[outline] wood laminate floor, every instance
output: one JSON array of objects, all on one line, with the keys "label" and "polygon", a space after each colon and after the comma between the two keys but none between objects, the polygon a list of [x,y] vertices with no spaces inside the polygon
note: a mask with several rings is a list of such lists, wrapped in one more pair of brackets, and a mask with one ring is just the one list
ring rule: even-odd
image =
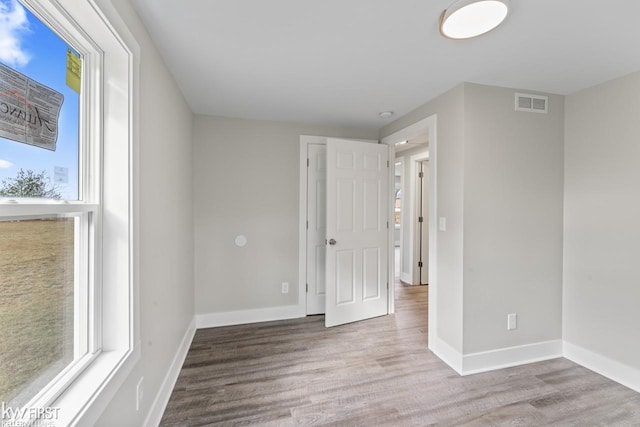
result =
[{"label": "wood laminate floor", "polygon": [[161,426],[409,426],[640,426],[640,394],[596,374],[565,359],[559,359],[469,376],[460,377],[427,349],[427,287],[407,287],[396,285],[396,314],[333,328],[324,328],[324,316],[314,316],[301,319],[198,330],[193,341],[162,420]]}]

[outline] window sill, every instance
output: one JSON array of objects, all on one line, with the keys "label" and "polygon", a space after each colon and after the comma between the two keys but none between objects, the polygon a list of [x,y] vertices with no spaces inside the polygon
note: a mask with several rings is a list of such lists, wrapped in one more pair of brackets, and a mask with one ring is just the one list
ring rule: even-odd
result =
[{"label": "window sill", "polygon": [[93,362],[51,406],[58,409],[58,419],[54,421],[56,427],[79,425],[94,425],[115,394],[122,385],[140,358],[140,343],[138,342],[132,351],[103,351]]}]

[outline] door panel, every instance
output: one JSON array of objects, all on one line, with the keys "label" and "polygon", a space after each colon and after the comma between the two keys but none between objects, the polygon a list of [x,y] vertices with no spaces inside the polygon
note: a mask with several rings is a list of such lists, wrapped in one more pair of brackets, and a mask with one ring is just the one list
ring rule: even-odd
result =
[{"label": "door panel", "polygon": [[380,182],[376,180],[368,179],[363,182],[363,195],[364,199],[363,204],[364,209],[363,212],[364,222],[363,227],[365,231],[375,231],[378,229],[380,221],[380,203],[381,193]]},{"label": "door panel", "polygon": [[381,281],[379,276],[380,272],[380,252],[378,248],[365,248],[363,251],[363,268],[364,276],[363,280],[364,286],[363,285],[364,292],[363,299],[366,300],[378,298],[380,297],[380,285]]},{"label": "door panel", "polygon": [[336,185],[336,201],[335,205],[336,225],[338,231],[347,232],[354,232],[355,193],[356,181],[349,179],[338,179]]},{"label": "door panel", "polygon": [[[315,260],[317,268],[315,268],[316,272],[315,277],[314,288],[311,293],[315,298],[321,298],[321,301],[318,302],[318,310],[322,310],[318,313],[324,313],[324,299],[326,291],[325,278],[326,250],[324,242],[322,243],[324,244],[315,246],[316,254]],[[312,314],[318,314],[317,312]]]},{"label": "door panel", "polygon": [[327,238],[330,244],[326,248],[326,300],[325,326],[333,326],[387,314],[388,226],[389,193],[388,188],[388,147],[384,145],[328,138],[327,144]]},{"label": "door panel", "polygon": [[336,305],[351,304],[355,302],[355,283],[354,279],[355,267],[355,262],[354,251],[350,250],[338,250],[335,255],[336,265],[336,282],[337,296]]}]

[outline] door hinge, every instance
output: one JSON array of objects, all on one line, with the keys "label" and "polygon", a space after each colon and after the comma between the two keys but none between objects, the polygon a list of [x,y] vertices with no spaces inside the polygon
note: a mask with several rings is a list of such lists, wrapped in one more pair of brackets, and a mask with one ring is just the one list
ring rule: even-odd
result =
[{"label": "door hinge", "polygon": [[307,282],[306,287],[306,291],[308,294],[309,288],[309,286]]},{"label": "door hinge", "polygon": [[389,282],[386,283],[387,289],[389,289]]},{"label": "door hinge", "polygon": [[421,215],[418,219],[418,221],[419,223],[423,223],[424,219]]},{"label": "door hinge", "polygon": [[423,266],[423,262],[421,261],[418,262],[418,267],[422,268]]},{"label": "door hinge", "polygon": [[310,160],[311,159],[307,158],[307,167],[311,166],[310,165]]},{"label": "door hinge", "polygon": [[389,221],[386,222],[387,229],[389,229]]},{"label": "door hinge", "polygon": [[307,219],[306,224],[306,228],[308,231],[309,227],[309,222]]},{"label": "door hinge", "polygon": [[419,178],[423,178],[424,176],[424,172],[420,171],[422,172],[419,172]]},{"label": "door hinge", "polygon": [[387,166],[389,169],[390,164],[389,160],[387,160]]}]

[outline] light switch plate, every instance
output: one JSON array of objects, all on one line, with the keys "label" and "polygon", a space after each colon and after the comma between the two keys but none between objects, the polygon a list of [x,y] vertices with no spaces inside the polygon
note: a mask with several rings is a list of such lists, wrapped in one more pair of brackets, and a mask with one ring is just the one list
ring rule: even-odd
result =
[{"label": "light switch plate", "polygon": [[517,329],[517,314],[513,313],[514,314],[508,314],[508,323],[507,330],[513,330]]}]

